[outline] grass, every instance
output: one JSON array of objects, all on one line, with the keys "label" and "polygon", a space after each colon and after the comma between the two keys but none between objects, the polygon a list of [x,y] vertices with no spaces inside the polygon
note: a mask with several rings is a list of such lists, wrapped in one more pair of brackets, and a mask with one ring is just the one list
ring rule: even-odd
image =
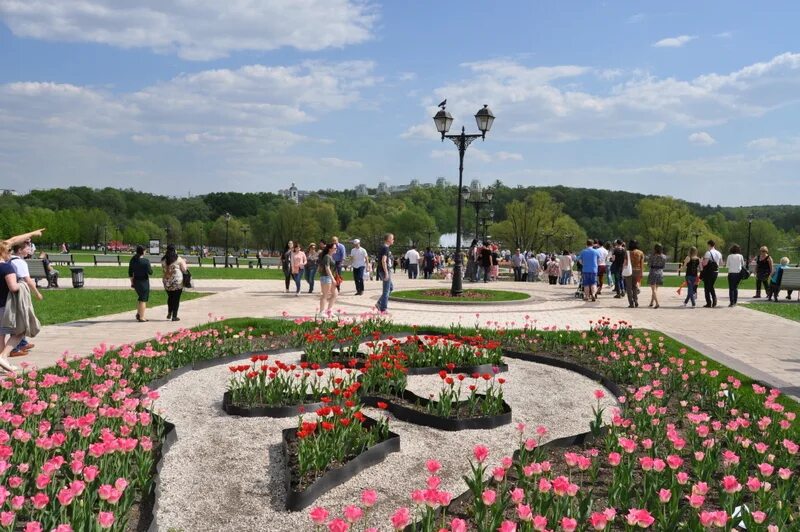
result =
[{"label": "grass", "polygon": [[779,316],[791,320],[800,322],[800,304],[783,300],[778,303],[756,302],[743,305],[747,308]]},{"label": "grass", "polygon": [[[430,293],[431,289],[421,289],[419,290],[410,290],[396,291],[392,293],[392,297],[399,299],[434,301],[445,301],[455,303],[471,303],[475,301],[486,302],[493,302],[512,301],[528,299],[529,295],[527,293],[498,290],[464,289],[464,298],[454,298],[448,295],[435,295]],[[470,298],[470,294],[475,294],[476,298]],[[445,289],[436,291],[449,292],[449,290]]]},{"label": "grass", "polygon": [[[209,266],[197,267],[189,267],[194,279],[283,279],[283,271],[278,268],[265,269],[252,268],[225,268]],[[83,266],[85,278],[128,278],[128,266],[124,266]],[[60,273],[61,282],[69,283],[71,273],[68,267],[56,266]],[[153,265],[154,277],[159,280],[161,276],[161,265]]]},{"label": "grass", "polygon": [[[73,321],[126,311],[130,311],[132,318],[135,313],[136,301],[136,296],[134,291],[91,289],[68,289],[64,290],[43,290],[44,300],[34,302],[36,314],[43,326]],[[148,307],[152,307],[166,304],[166,292],[162,290],[152,290]],[[205,296],[210,294],[199,292],[184,292],[180,300],[185,301]]]}]

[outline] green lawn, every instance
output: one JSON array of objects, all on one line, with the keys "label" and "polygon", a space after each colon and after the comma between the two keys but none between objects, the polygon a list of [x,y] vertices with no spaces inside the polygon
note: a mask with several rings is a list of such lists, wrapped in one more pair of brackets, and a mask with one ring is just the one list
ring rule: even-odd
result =
[{"label": "green lawn", "polygon": [[746,308],[750,308],[759,311],[779,316],[788,319],[796,321],[800,321],[800,303],[793,301],[788,301],[781,299],[779,303],[771,302],[755,302],[744,305]]},{"label": "green lawn", "polygon": [[[278,268],[263,269],[253,268],[230,268],[214,267],[209,265],[201,267],[189,267],[194,279],[283,279],[283,271]],[[128,278],[128,266],[124,266],[83,266],[85,278]],[[62,266],[56,266],[60,273],[60,283],[65,283],[68,287],[71,273],[68,267]],[[153,265],[154,277],[160,280],[161,274],[160,265]]]},{"label": "green lawn", "polygon": [[447,302],[468,304],[472,302],[491,302],[514,301],[528,299],[529,295],[525,293],[499,290],[464,289],[464,297],[460,299],[449,296],[449,289],[420,289],[418,290],[410,290],[396,291],[391,294],[393,298],[402,299],[434,301],[447,301]]},{"label": "green lawn", "polygon": [[[130,311],[132,320],[136,310],[136,293],[131,290],[74,289],[70,288],[58,290],[43,290],[44,300],[34,302],[35,311],[37,316],[43,325],[48,325],[78,320],[126,311]],[[151,291],[148,307],[152,307],[166,304],[166,291],[158,289]],[[184,292],[180,300],[185,301],[205,296],[210,294],[198,292]]]}]

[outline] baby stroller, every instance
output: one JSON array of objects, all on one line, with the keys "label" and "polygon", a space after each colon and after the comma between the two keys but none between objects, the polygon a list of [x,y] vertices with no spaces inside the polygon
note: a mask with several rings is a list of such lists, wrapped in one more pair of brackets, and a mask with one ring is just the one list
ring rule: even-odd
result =
[{"label": "baby stroller", "polygon": [[[577,286],[576,291],[574,294],[574,298],[579,299],[583,299],[584,296],[582,278],[582,269],[579,261],[577,264]],[[572,276],[573,282],[575,282],[575,275]]]}]

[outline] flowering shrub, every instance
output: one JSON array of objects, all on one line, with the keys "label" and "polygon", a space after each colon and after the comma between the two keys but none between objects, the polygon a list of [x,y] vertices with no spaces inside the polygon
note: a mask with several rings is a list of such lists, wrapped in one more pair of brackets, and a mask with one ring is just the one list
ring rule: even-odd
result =
[{"label": "flowering shrub", "polygon": [[332,363],[328,364],[329,371],[323,371],[319,365],[302,362],[298,364],[286,364],[278,360],[270,364],[268,355],[253,355],[249,364],[228,366],[232,375],[228,384],[232,403],[237,405],[256,406],[264,405],[277,406],[296,405],[307,401],[316,402],[324,395],[341,394],[356,380],[357,375],[351,368],[343,368],[342,364]]}]

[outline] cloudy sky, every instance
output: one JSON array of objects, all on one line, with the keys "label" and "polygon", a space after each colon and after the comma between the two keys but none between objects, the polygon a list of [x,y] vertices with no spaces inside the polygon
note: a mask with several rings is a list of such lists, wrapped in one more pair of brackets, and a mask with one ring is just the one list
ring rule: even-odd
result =
[{"label": "cloudy sky", "polygon": [[457,127],[475,131],[474,112],[487,103],[498,118],[486,141],[472,144],[465,159],[465,179],[519,185],[567,185],[666,194],[704,203],[730,205],[798,202],[800,171],[800,3],[793,0],[758,5],[743,1],[645,3],[639,2],[423,1],[311,0],[0,0],[0,184],[18,191],[72,185],[128,187],[173,195],[214,191],[276,191],[294,181],[302,189],[350,187],[360,183],[432,181],[439,175],[456,181],[458,161],[454,145],[438,141],[431,116],[445,97]]}]

